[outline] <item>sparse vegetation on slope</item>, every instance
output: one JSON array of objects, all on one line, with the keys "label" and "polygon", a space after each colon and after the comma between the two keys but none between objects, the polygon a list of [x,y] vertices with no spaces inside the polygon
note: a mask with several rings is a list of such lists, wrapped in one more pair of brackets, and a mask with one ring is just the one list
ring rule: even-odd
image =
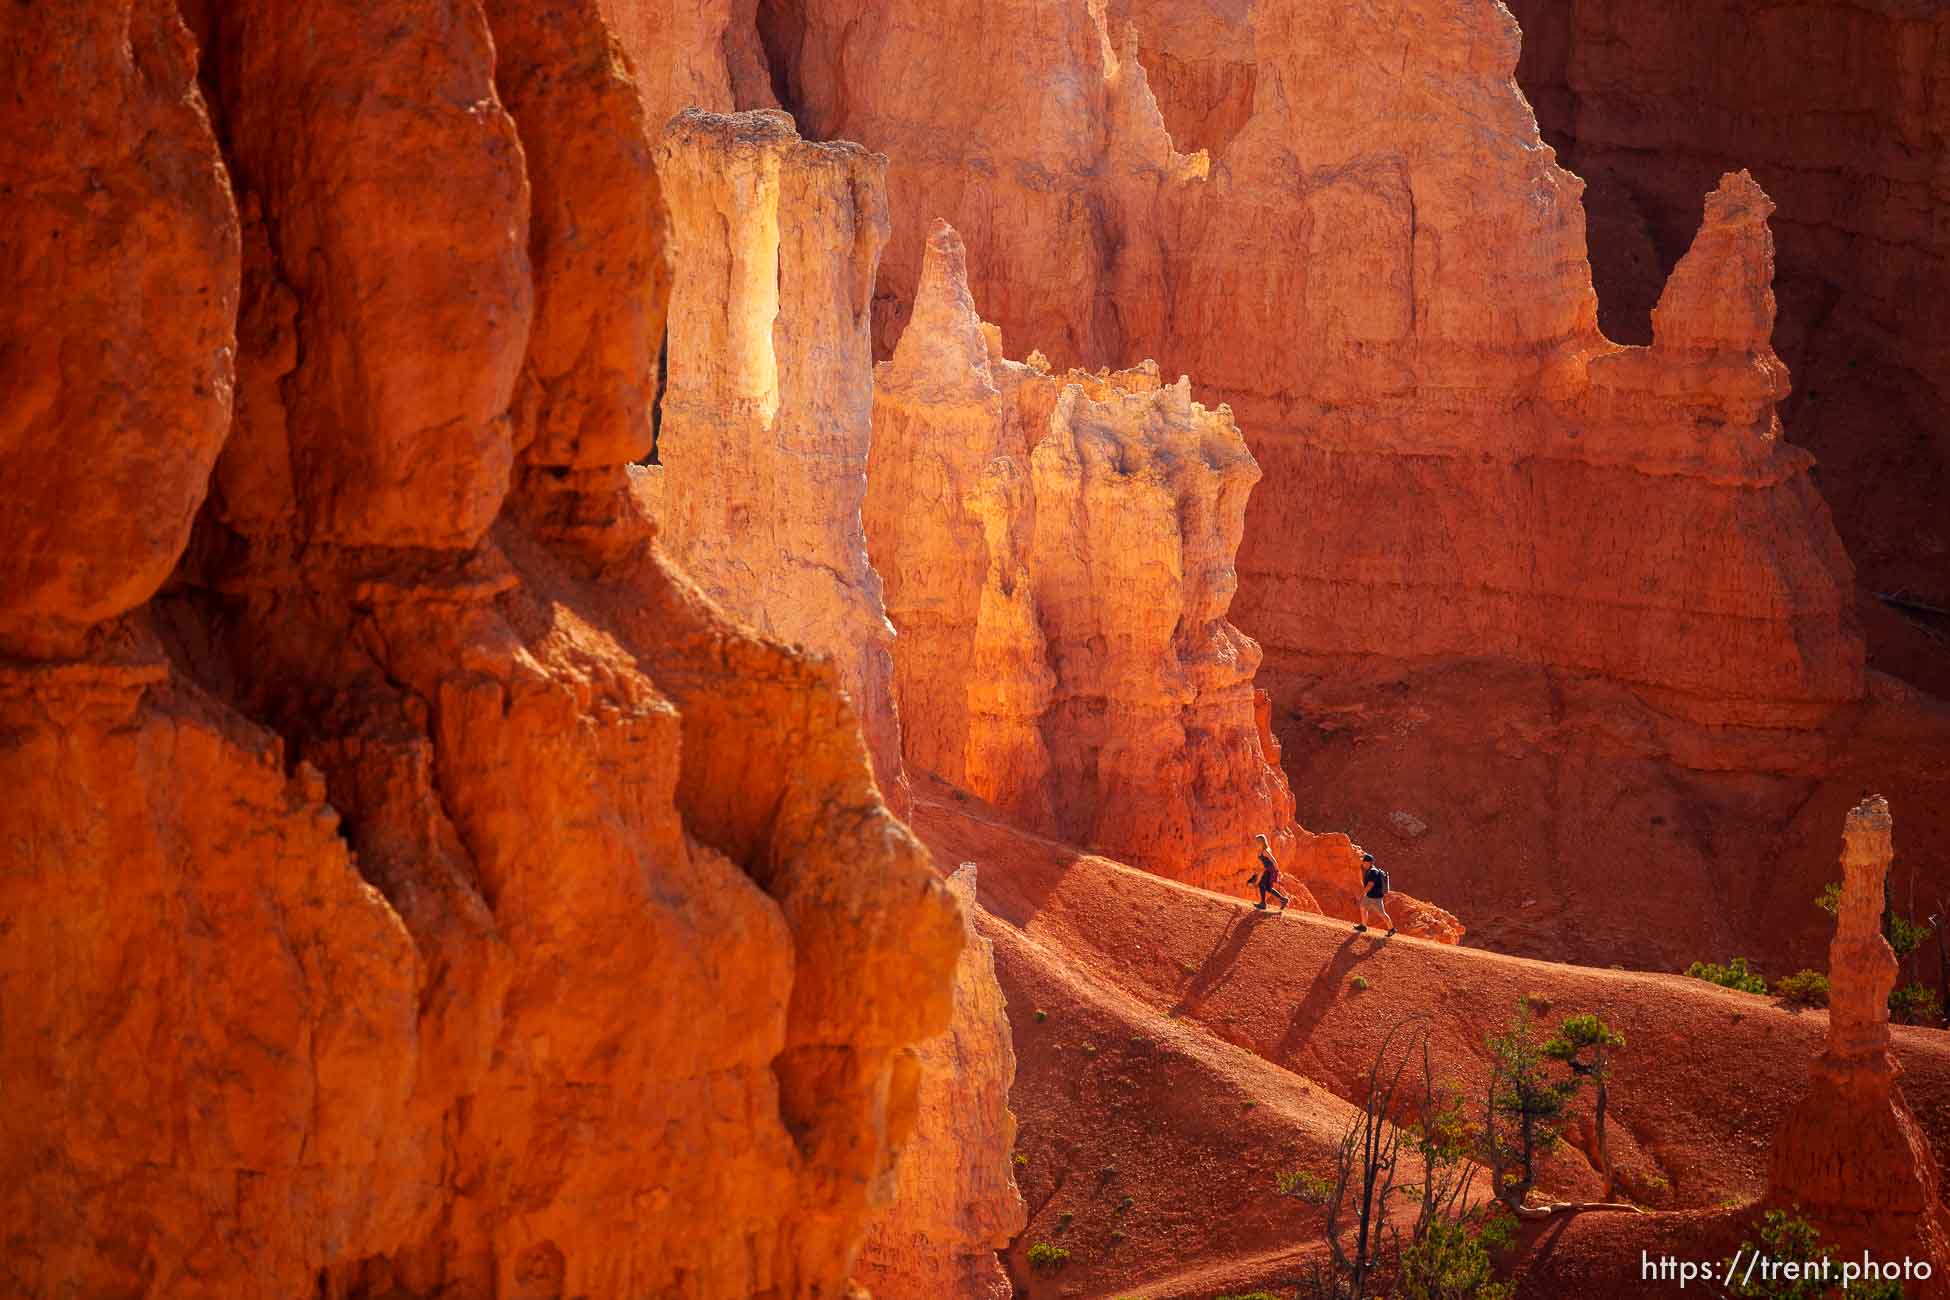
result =
[{"label": "sparse vegetation on slope", "polygon": [[1735,955],[1726,966],[1696,960],[1685,973],[1689,976],[1739,991],[1764,995],[1767,991],[1766,982],[1759,971],[1751,969],[1745,957]]}]

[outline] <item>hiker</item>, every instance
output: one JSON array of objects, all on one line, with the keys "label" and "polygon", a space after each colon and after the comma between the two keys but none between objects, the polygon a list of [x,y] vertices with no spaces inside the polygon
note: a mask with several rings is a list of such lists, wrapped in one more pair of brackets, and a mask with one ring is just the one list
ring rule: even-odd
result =
[{"label": "hiker", "polygon": [[1259,833],[1256,837],[1259,844],[1258,864],[1248,879],[1259,889],[1260,900],[1255,906],[1257,910],[1266,910],[1268,894],[1279,897],[1282,913],[1286,910],[1291,898],[1277,887],[1280,873],[1276,858],[1272,854],[1267,836]]},{"label": "hiker", "polygon": [[1365,932],[1368,928],[1365,922],[1370,914],[1379,916],[1381,923],[1386,926],[1386,935],[1394,936],[1396,928],[1385,908],[1385,900],[1389,890],[1389,874],[1377,865],[1372,855],[1363,850],[1361,854],[1363,891],[1360,901],[1360,921],[1353,926],[1356,932]]}]

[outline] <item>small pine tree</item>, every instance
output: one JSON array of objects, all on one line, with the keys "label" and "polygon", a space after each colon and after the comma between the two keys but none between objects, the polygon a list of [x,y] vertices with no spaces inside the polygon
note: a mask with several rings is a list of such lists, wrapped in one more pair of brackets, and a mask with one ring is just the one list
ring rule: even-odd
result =
[{"label": "small pine tree", "polygon": [[1613,1030],[1594,1014],[1582,1013],[1568,1018],[1543,1046],[1544,1054],[1566,1065],[1574,1077],[1591,1080],[1595,1090],[1595,1131],[1604,1181],[1603,1199],[1610,1200],[1613,1194],[1615,1178],[1607,1143],[1606,1118],[1608,1100],[1609,1052],[1625,1045],[1625,1037]]},{"label": "small pine tree", "polygon": [[[1491,1067],[1484,1143],[1496,1194],[1512,1211],[1520,1207],[1536,1180],[1536,1158],[1556,1146],[1564,1107],[1581,1085],[1583,1079],[1552,1080],[1547,1075],[1544,1045],[1535,1035],[1529,1005],[1519,999],[1515,1018],[1504,1033],[1490,1036],[1487,1041]],[[1499,1119],[1507,1124],[1507,1129],[1499,1129]]]}]

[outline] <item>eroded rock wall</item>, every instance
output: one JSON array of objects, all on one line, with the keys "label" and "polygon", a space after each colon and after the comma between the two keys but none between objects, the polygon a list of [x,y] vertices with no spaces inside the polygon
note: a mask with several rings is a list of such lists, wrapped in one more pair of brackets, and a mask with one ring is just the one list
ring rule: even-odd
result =
[{"label": "eroded rock wall", "polygon": [[[1278,662],[1380,653],[1403,660],[1486,654],[1528,659],[1688,697],[1687,712],[1717,722],[1817,715],[1863,693],[1846,561],[1806,479],[1808,460],[1780,444],[1769,412],[1724,409],[1712,385],[1729,377],[1673,359],[1647,399],[1624,411],[1588,367],[1617,350],[1600,336],[1587,262],[1581,182],[1555,165],[1510,77],[1520,37],[1506,10],[1483,0],[1404,0],[1352,10],[1273,3],[1252,15],[1255,109],[1215,170],[1172,152],[1140,63],[1112,50],[1108,32],[1032,46],[1029,60],[984,71],[1013,83],[985,98],[1022,104],[1043,129],[1021,142],[940,119],[950,111],[832,71],[876,50],[902,64],[945,57],[958,23],[912,29],[873,14],[810,21],[797,68],[802,119],[889,151],[895,230],[932,213],[971,218],[975,292],[1009,337],[1038,339],[1058,362],[1114,363],[1149,353],[1232,405],[1268,476],[1251,504],[1241,558],[1240,616]],[[1063,253],[1069,277],[1033,275],[995,245],[998,207],[1021,244]],[[1766,252],[1728,267],[1748,312],[1770,311]],[[913,302],[918,270],[895,238],[882,283],[900,313]],[[1678,563],[1711,520],[1732,526],[1728,552]],[[1377,71],[1384,47],[1407,62],[1389,76]],[[1095,303],[1115,319],[1090,328]],[[1073,327],[1039,328],[1061,314]]]},{"label": "eroded rock wall", "polygon": [[[1158,358],[1163,374],[1191,373],[1206,405],[1229,404],[1265,476],[1249,502],[1232,618],[1265,648],[1262,672],[1306,824],[1390,837],[1399,880],[1454,905],[1495,942],[1556,957],[1686,964],[1698,950],[1756,941],[1717,919],[1737,899],[1790,919],[1761,938],[1813,944],[1819,916],[1795,903],[1826,857],[1800,810],[1841,796],[1831,774],[1869,762],[1897,720],[1865,678],[1851,571],[1802,451],[1782,441],[1771,408],[1783,378],[1758,320],[1773,312],[1762,200],[1729,190],[1684,236],[1700,245],[1662,310],[1661,340],[1624,351],[1599,331],[1581,180],[1558,166],[1513,80],[1521,37],[1507,10],[1490,0],[1414,0],[1328,9],[1287,0],[1201,17],[1197,5],[1128,3],[1097,22],[1088,6],[1029,9],[948,4],[924,27],[840,0],[817,0],[775,64],[795,88],[788,100],[809,134],[841,133],[887,152],[894,236],[883,264],[875,343],[888,356],[921,284],[920,223],[941,215],[968,239],[972,290],[1007,337],[1039,343],[1060,367]],[[1228,141],[1202,159],[1165,128],[1186,102],[1155,57],[1198,31],[1184,57],[1252,66],[1252,111]],[[1610,921],[1616,884],[1600,862],[1653,861],[1673,911],[1658,940],[1636,938]],[[976,78],[982,94],[946,101],[845,72],[872,63]],[[976,32],[1020,55],[961,69],[955,54]],[[966,105],[1011,104],[1007,133]],[[1776,835],[1796,864],[1791,875],[1769,874]],[[1384,829],[1399,811],[1424,830],[1397,838]]]},{"label": "eroded rock wall", "polygon": [[662,541],[708,593],[763,631],[833,659],[861,715],[882,787],[897,794],[902,783],[899,734],[891,683],[891,636],[860,519],[873,421],[869,313],[878,258],[888,230],[881,159],[854,145],[804,143],[784,113],[766,111],[720,116],[688,111],[668,125],[657,159],[671,218],[672,258],[679,269],[670,306],[670,363],[659,444]]},{"label": "eroded rock wall", "polygon": [[1250,866],[1254,833],[1272,834],[1281,855],[1294,844],[1291,793],[1262,748],[1252,685],[1259,649],[1225,619],[1236,582],[1231,564],[1258,469],[1228,411],[1193,403],[1187,381],[1164,386],[1154,363],[1123,372],[1053,374],[1038,356],[1025,365],[1003,357],[999,333],[981,323],[966,283],[966,250],[952,227],[931,228],[921,296],[893,359],[878,369],[867,525],[899,634],[896,673],[908,754],[916,764],[969,789],[1032,827],[1184,879],[1221,885]]},{"label": "eroded rock wall", "polygon": [[[945,1027],[962,927],[924,852],[876,793],[856,713],[834,672],[734,624],[656,549],[623,467],[647,453],[664,256],[645,200],[650,141],[627,63],[596,5],[436,0],[367,13],[299,3],[172,10],[101,0],[59,20],[31,5],[0,17],[14,83],[0,137],[26,142],[37,185],[0,193],[7,265],[35,269],[0,313],[0,358],[38,358],[23,418],[0,427],[9,486],[0,549],[24,567],[0,622],[0,838],[14,858],[0,878],[4,1197],[9,1227],[0,1288],[20,1296],[836,1295],[917,1108],[911,1046]],[[127,525],[95,527],[63,503],[91,492]]]},{"label": "eroded rock wall", "polygon": [[914,1132],[899,1156],[892,1198],[872,1223],[857,1264],[857,1279],[881,1300],[929,1300],[940,1297],[974,1300],[1008,1300],[1014,1289],[998,1255],[1026,1226],[1026,1208],[1015,1178],[1016,1119],[1008,1104],[1017,1069],[1006,1000],[998,983],[991,941],[976,932],[978,864],[967,862],[947,879],[961,907],[965,925],[964,944],[957,964],[951,1028],[918,1047],[921,1081]]},{"label": "eroded rock wall", "polygon": [[[163,583],[183,547],[229,423],[234,383],[240,233],[236,207],[207,114],[195,92],[196,49],[167,0],[85,5],[72,14],[22,5],[3,26],[9,54],[0,82],[11,125],[0,148],[8,220],[0,227],[0,277],[9,286],[0,307],[0,382],[8,396],[0,411],[0,524],[10,543],[0,555],[0,654],[69,655],[79,653],[89,628],[139,605]],[[161,314],[148,305],[165,294],[173,308]]]},{"label": "eroded rock wall", "polygon": [[1822,489],[1861,577],[1873,661],[1942,695],[1950,690],[1950,663],[1928,631],[1943,632],[1942,620],[1913,609],[1881,609],[1876,592],[1950,608],[1950,533],[1938,508],[1950,467],[1950,352],[1933,322],[1950,283],[1950,232],[1940,215],[1950,203],[1950,18],[1940,6],[1903,2],[1740,0],[1622,4],[1612,0],[1509,0],[1526,36],[1518,77],[1548,140],[1590,183],[1591,255],[1604,327],[1614,339],[1644,343],[1660,282],[1686,249],[1714,176],[1747,167],[1775,200],[1782,307],[1774,342],[1797,376],[1797,391],[1783,407],[1788,437],[1820,460]]}]

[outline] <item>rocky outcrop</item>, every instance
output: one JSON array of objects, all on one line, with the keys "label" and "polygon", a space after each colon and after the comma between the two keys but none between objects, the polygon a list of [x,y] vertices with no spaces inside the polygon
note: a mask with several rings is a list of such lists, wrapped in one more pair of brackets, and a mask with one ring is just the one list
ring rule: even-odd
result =
[{"label": "rocky outcrop", "polygon": [[1850,811],[1844,828],[1843,877],[1835,935],[1830,950],[1830,1008],[1827,1048],[1812,1066],[1809,1092],[1790,1114],[1774,1141],[1769,1170],[1769,1196],[1859,1229],[1873,1224],[1878,1253],[1888,1258],[1896,1240],[1912,1240],[1941,1269],[1950,1259],[1950,1236],[1941,1197],[1942,1176],[1928,1142],[1905,1101],[1897,1080],[1901,1071],[1891,1051],[1888,998],[1897,977],[1897,960],[1882,932],[1886,877],[1893,854],[1892,821],[1886,799],[1872,795]]},{"label": "rocky outcrop", "polygon": [[[1578,179],[1555,166],[1509,77],[1520,36],[1502,7],[1462,0],[1403,0],[1353,10],[1272,3],[1253,14],[1256,108],[1216,172],[1183,166],[1158,121],[1143,74],[1098,39],[1034,43],[1032,60],[984,69],[1012,83],[977,100],[1030,103],[1047,129],[1029,146],[958,128],[945,106],[892,98],[872,84],[832,88],[829,69],[876,51],[904,65],[941,58],[958,22],[909,29],[872,14],[808,27],[799,78],[813,130],[845,132],[897,157],[888,181],[896,226],[941,211],[970,234],[977,294],[1008,336],[1038,338],[1058,360],[1113,361],[1150,353],[1227,401],[1250,434],[1267,479],[1253,497],[1240,557],[1239,621],[1265,643],[1282,714],[1297,676],[1344,659],[1500,656],[1630,683],[1702,722],[1803,726],[1864,692],[1848,565],[1798,454],[1752,401],[1782,391],[1777,361],[1757,361],[1762,388],[1681,356],[1722,324],[1740,329],[1739,356],[1766,351],[1771,256],[1754,195],[1726,196],[1709,219],[1692,275],[1732,292],[1744,321],[1683,323],[1704,301],[1682,283],[1669,296],[1664,344],[1621,362],[1597,329]],[[1040,275],[994,245],[999,210],[1015,243],[1062,252],[1068,275]],[[896,237],[882,281],[899,304],[913,302],[918,270]],[[1371,51],[1400,46],[1407,70],[1366,76]],[[977,193],[944,174],[944,147],[963,170],[997,177]],[[1013,19],[983,7],[999,41]],[[1702,534],[1716,539],[1703,563],[1692,556]]]},{"label": "rocky outcrop", "polygon": [[[240,227],[217,144],[195,87],[196,52],[172,6],[162,0],[129,0],[66,11],[19,5],[0,24],[9,55],[0,82],[8,130],[0,133],[0,196],[7,214],[0,228],[0,383],[0,538],[0,654],[80,654],[88,629],[141,604],[163,583],[184,545],[230,419],[234,372]],[[168,312],[149,310],[151,297],[167,293]]]},{"label": "rocky outcrop", "polygon": [[[1850,568],[1801,450],[1784,443],[1765,403],[1783,379],[1760,322],[1772,312],[1764,200],[1736,180],[1717,197],[1686,272],[1667,295],[1658,343],[1622,349],[1599,331],[1580,179],[1556,165],[1512,79],[1521,38],[1506,9],[1484,0],[1407,0],[1330,8],[1278,0],[1207,23],[1188,5],[1121,4],[1106,27],[1084,6],[946,3],[925,26],[847,0],[810,0],[798,39],[773,54],[803,128],[887,151],[894,235],[883,263],[875,342],[888,357],[922,282],[921,223],[941,215],[966,236],[973,293],[1006,337],[1034,341],[1062,366],[1120,366],[1145,355],[1195,379],[1203,405],[1229,405],[1264,475],[1248,504],[1231,619],[1257,641],[1303,823],[1376,833],[1405,798],[1433,813],[1402,874],[1464,912],[1490,941],[1559,958],[1667,963],[1752,937],[1715,928],[1727,851],[1743,880],[1768,881],[1764,850],[1831,771],[1863,761],[1851,746],[1873,723]],[[1251,64],[1253,111],[1216,158],[1183,154],[1158,113],[1159,53],[1196,28],[1206,36],[1181,57]],[[1612,921],[1616,860],[1667,862],[1659,888],[1673,900],[1669,943],[1627,933]],[[844,68],[914,67],[969,96],[917,97]],[[1821,854],[1797,826],[1780,898],[1801,897]],[[967,67],[960,54],[975,34],[1020,56]],[[966,105],[1004,102],[1035,131],[1005,130]],[[1810,943],[1817,917],[1803,906],[1789,930]],[[1501,773],[1492,794],[1474,777],[1488,760]],[[1741,834],[1690,832],[1734,817]]]},{"label": "rocky outcrop", "polygon": [[662,468],[660,531],[665,545],[709,594],[763,631],[832,658],[861,716],[882,788],[900,796],[900,743],[891,684],[891,636],[860,520],[873,418],[868,324],[877,260],[888,229],[880,159],[852,145],[801,142],[789,117],[776,111],[717,116],[688,111],[668,126],[656,158],[670,212],[673,263],[680,269],[670,303],[670,365],[657,452]]},{"label": "rocky outcrop", "polygon": [[14,60],[0,138],[27,142],[36,184],[0,192],[6,264],[40,268],[0,310],[0,357],[34,359],[24,420],[0,427],[0,466],[42,464],[0,515],[0,551],[22,567],[0,619],[0,839],[12,859],[0,878],[0,1059],[10,1120],[0,1133],[0,1203],[9,1223],[0,1290],[22,1296],[836,1295],[917,1109],[910,1047],[945,1027],[962,927],[924,852],[876,793],[856,714],[833,670],[741,629],[663,557],[625,485],[624,464],[647,453],[661,293],[640,103],[595,6],[431,0],[379,11],[303,4],[185,10],[96,2],[54,22],[32,5],[0,17]]},{"label": "rocky outcrop", "polygon": [[[1950,366],[1943,333],[1930,325],[1950,285],[1950,233],[1938,215],[1950,201],[1950,132],[1941,108],[1950,80],[1950,17],[1938,5],[1831,0],[1807,5],[1776,0],[1663,0],[1646,6],[1609,0],[1508,0],[1525,33],[1518,78],[1536,110],[1545,138],[1590,185],[1591,257],[1604,327],[1613,338],[1643,343],[1661,279],[1683,254],[1701,215],[1700,197],[1724,171],[1747,166],[1780,206],[1772,222],[1781,250],[1776,345],[1797,376],[1797,392],[1783,408],[1788,437],[1820,459],[1822,488],[1865,593],[1904,594],[1926,605],[1950,608],[1950,528],[1937,506],[1950,473],[1950,398],[1939,378]],[[1896,611],[1867,623],[1872,661],[1941,695],[1950,692],[1950,669],[1937,642]],[[1728,77],[1730,51],[1742,74]]]},{"label": "rocky outcrop", "polygon": [[1140,61],[1174,147],[1188,153],[1203,149],[1218,161],[1252,116],[1258,70],[1253,54],[1251,7],[1232,0],[1108,0],[1105,9],[1107,31],[1116,35],[1134,37]]},{"label": "rocky outcrop", "polygon": [[1163,386],[1155,363],[1116,373],[1053,375],[1038,357],[1023,365],[1003,358],[999,334],[981,324],[965,281],[965,248],[952,228],[935,223],[916,312],[893,359],[878,370],[867,526],[899,636],[896,677],[910,759],[967,788],[1035,828],[1181,878],[1217,884],[1243,874],[1256,832],[1272,833],[1282,854],[1293,844],[1292,795],[1263,750],[1253,694],[1259,649],[1225,619],[1235,583],[1231,565],[1257,469],[1228,411],[1192,403],[1188,381]]},{"label": "rocky outcrop", "polygon": [[1014,1291],[997,1255],[1026,1225],[1026,1209],[1014,1175],[1016,1120],[1008,1105],[1016,1068],[1006,1001],[997,982],[992,944],[975,931],[977,864],[964,862],[947,880],[960,905],[966,929],[957,968],[950,1029],[917,1049],[921,1080],[913,1135],[899,1154],[893,1197],[872,1223],[856,1266],[856,1276],[879,1300],[930,1300],[935,1297],[1006,1300]]}]

